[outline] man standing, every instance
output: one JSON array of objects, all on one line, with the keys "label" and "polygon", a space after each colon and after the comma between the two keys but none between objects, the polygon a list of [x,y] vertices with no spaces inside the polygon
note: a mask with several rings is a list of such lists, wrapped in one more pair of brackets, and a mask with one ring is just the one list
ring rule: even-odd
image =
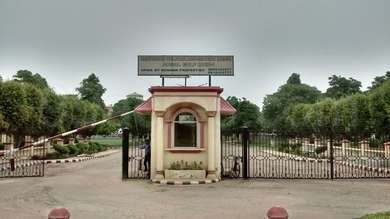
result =
[{"label": "man standing", "polygon": [[151,140],[147,139],[145,140],[145,144],[141,146],[141,149],[145,149],[144,166],[144,170],[145,172],[149,172],[150,170],[151,151],[151,148],[150,141]]}]

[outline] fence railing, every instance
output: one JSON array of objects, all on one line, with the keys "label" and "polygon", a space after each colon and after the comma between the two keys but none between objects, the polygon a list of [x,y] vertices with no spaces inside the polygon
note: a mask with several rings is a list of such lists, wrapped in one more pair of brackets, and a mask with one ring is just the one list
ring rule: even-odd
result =
[{"label": "fence railing", "polygon": [[364,178],[390,177],[390,139],[384,138],[379,139],[371,138],[366,139],[362,138],[353,138],[352,140],[340,138],[318,137],[314,138],[292,137],[282,136],[271,133],[250,133],[246,139],[245,132],[239,135],[223,136],[222,141],[222,158],[223,174],[228,175],[239,175],[237,174],[231,174],[239,159],[242,167],[239,176],[244,177],[246,173],[248,177],[275,178]]}]

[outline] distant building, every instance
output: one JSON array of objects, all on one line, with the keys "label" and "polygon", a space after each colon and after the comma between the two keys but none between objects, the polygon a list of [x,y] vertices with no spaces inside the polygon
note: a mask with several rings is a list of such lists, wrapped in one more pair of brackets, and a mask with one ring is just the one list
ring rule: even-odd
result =
[{"label": "distant building", "polygon": [[138,99],[143,100],[143,95],[139,94],[135,92],[132,93],[126,96],[128,98],[134,98]]},{"label": "distant building", "polygon": [[105,108],[107,112],[108,115],[112,115],[113,111],[113,107],[110,103],[110,105],[107,105]]}]

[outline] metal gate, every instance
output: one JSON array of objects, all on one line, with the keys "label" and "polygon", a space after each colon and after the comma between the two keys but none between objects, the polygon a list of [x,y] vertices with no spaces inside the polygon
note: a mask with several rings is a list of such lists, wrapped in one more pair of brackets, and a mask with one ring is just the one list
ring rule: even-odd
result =
[{"label": "metal gate", "polygon": [[144,149],[142,149],[142,146],[145,142],[146,137],[132,136],[130,137],[128,128],[124,128],[122,135],[122,179],[149,179],[149,172],[146,172],[144,167],[145,153]]},{"label": "metal gate", "polygon": [[17,177],[31,177],[44,176],[45,166],[44,158],[46,153],[45,146],[38,147],[29,147],[22,149],[16,148],[16,149],[0,151],[0,178]]},{"label": "metal gate", "polygon": [[222,175],[225,177],[258,178],[299,179],[329,179],[352,178],[390,178],[390,152],[381,147],[377,148],[370,148],[368,140],[350,140],[338,138],[300,138],[284,137],[273,134],[265,133],[250,133],[246,128],[240,135],[224,136],[222,138],[221,163],[222,161]]}]

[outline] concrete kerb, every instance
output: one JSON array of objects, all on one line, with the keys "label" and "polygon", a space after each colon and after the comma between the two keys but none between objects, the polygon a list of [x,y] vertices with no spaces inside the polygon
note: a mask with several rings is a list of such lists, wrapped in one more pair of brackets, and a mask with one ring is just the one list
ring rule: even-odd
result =
[{"label": "concrete kerb", "polygon": [[172,180],[168,179],[166,180],[152,180],[152,182],[156,184],[167,185],[191,185],[208,184],[215,183],[221,181],[218,179],[212,179],[214,180],[209,179],[191,180]]},{"label": "concrete kerb", "polygon": [[70,163],[81,162],[90,160],[95,159],[106,157],[112,155],[112,154],[120,152],[120,150],[116,150],[108,153],[102,154],[97,154],[89,156],[81,157],[75,157],[63,159],[61,159],[45,160],[46,165],[47,164],[56,163]]}]

